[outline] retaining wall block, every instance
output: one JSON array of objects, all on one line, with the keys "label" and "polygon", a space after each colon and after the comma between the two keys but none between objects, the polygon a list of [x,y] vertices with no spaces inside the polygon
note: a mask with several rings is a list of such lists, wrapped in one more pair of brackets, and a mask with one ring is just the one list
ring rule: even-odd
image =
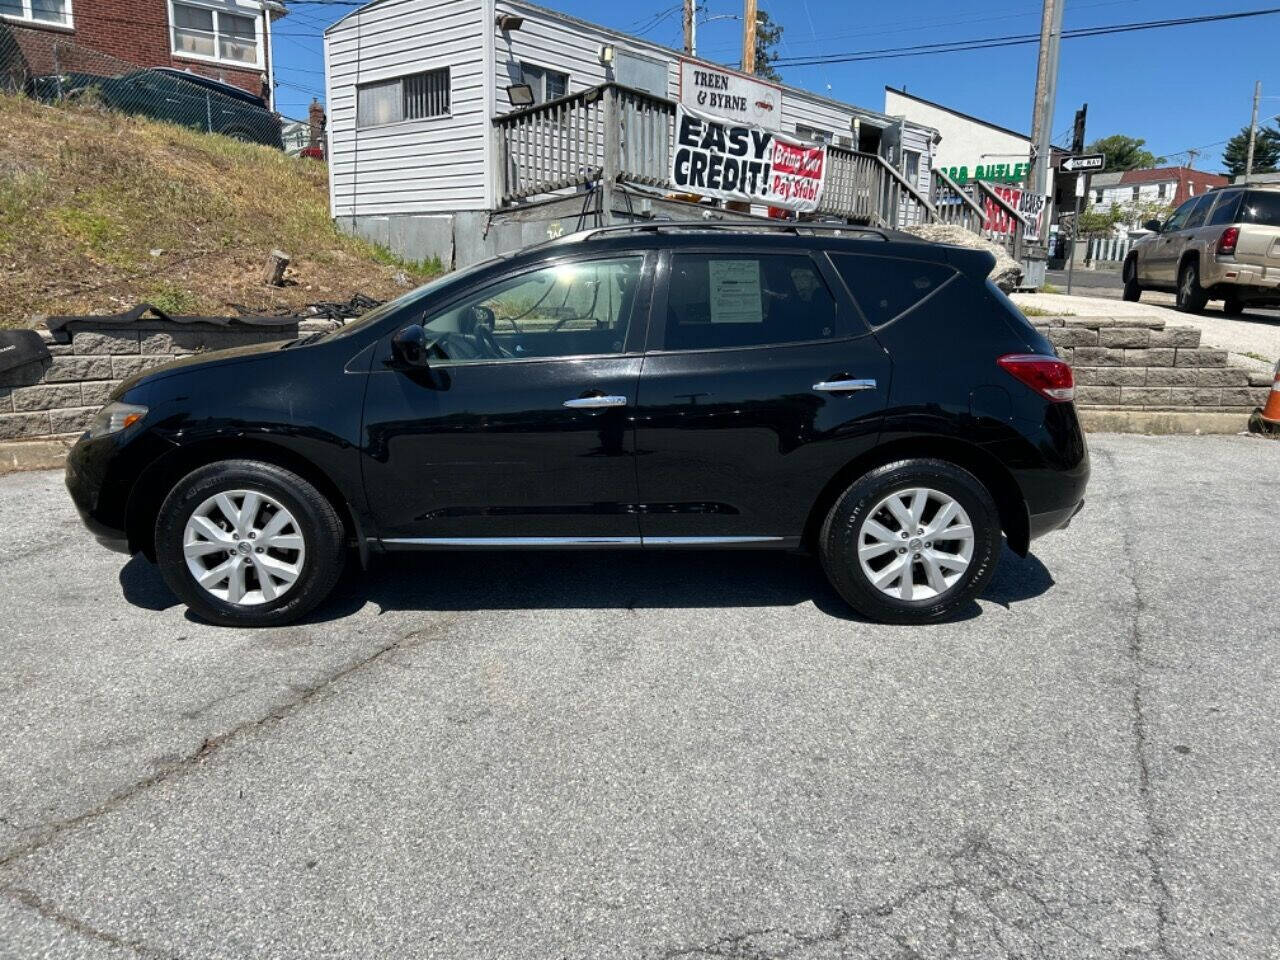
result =
[{"label": "retaining wall block", "polygon": [[6,414],[0,414],[0,440],[10,440],[44,436],[50,434],[50,414],[46,411],[37,412]]},{"label": "retaining wall block", "polygon": [[1150,331],[1149,346],[1154,347],[1183,347],[1192,348],[1199,347],[1201,342],[1201,332],[1198,328],[1192,327],[1176,326],[1163,329]]},{"label": "retaining wall block", "polygon": [[1171,387],[1170,392],[1170,401],[1172,405],[1189,406],[1220,406],[1222,389],[1218,388],[1190,387]]},{"label": "retaining wall block", "polygon": [[1098,331],[1093,329],[1073,327],[1051,328],[1047,334],[1049,341],[1056,346],[1074,347],[1085,346],[1096,346],[1098,342]]},{"label": "retaining wall block", "polygon": [[1076,403],[1082,405],[1099,405],[1103,406],[1119,404],[1121,400],[1121,388],[1117,386],[1083,385],[1076,387]]},{"label": "retaining wall block", "polygon": [[1121,327],[1114,328],[1106,328],[1099,330],[1098,345],[1103,347],[1122,348],[1147,348],[1152,331],[1145,328]]},{"label": "retaining wall block", "polygon": [[1106,348],[1094,346],[1082,346],[1074,348],[1074,363],[1083,366],[1118,366],[1123,365],[1125,352],[1121,349]]},{"label": "retaining wall block", "polygon": [[1119,401],[1120,405],[1168,405],[1171,401],[1171,387],[1144,387],[1121,387]]},{"label": "retaining wall block", "polygon": [[119,385],[121,381],[111,380],[87,382],[80,384],[81,394],[81,404],[85,406],[93,405],[100,407],[106,403],[109,396]]},{"label": "retaining wall block", "polygon": [[1146,384],[1146,370],[1142,368],[1126,367],[1074,367],[1075,382],[1079,385],[1090,386],[1142,386]]},{"label": "retaining wall block", "polygon": [[60,407],[77,406],[81,404],[81,392],[79,383],[68,383],[52,385],[40,385],[18,388],[13,391],[12,396],[13,409],[16,413],[56,409]]},{"label": "retaining wall block", "polygon": [[111,356],[58,356],[53,358],[49,367],[45,372],[43,378],[46,383],[77,382],[88,380],[97,380],[110,379],[112,366]]},{"label": "retaining wall block", "polygon": [[78,355],[123,355],[139,353],[139,336],[136,330],[113,330],[100,332],[80,331],[72,333],[72,344],[74,353]]},{"label": "retaining wall block", "polygon": [[63,409],[51,411],[51,429],[54,434],[79,433],[87,429],[97,412],[98,407],[80,407],[69,409]]},{"label": "retaining wall block", "polygon": [[1227,363],[1227,351],[1201,347],[1196,349],[1178,348],[1176,360],[1170,365],[1178,366],[1199,367],[1224,367]]},{"label": "retaining wall block", "polygon": [[1174,348],[1147,348],[1145,349],[1125,349],[1123,363],[1126,366],[1162,367],[1170,367],[1174,366],[1176,352]]}]

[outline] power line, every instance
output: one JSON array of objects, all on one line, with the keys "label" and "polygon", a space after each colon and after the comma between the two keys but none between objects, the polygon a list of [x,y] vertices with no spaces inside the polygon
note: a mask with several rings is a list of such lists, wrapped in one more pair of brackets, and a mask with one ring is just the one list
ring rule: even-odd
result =
[{"label": "power line", "polygon": [[[848,53],[795,58],[780,58],[774,63],[778,66],[804,66],[894,58],[1015,46],[1039,43],[1039,34],[1022,34],[901,47],[882,48]],[[1061,35],[1064,39],[1101,36],[1178,26],[1245,19],[1280,13],[1280,7],[1266,9],[1193,17],[1156,20],[1064,30]]]}]

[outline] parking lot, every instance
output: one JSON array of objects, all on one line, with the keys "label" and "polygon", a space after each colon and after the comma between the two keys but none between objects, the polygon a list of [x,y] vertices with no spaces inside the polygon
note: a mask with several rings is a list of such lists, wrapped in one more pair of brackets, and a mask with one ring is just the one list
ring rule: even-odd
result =
[{"label": "parking lot", "polygon": [[0,477],[0,594],[4,599],[0,726],[0,955],[6,957],[537,958],[1134,957],[1259,958],[1280,956],[1280,664],[1276,584],[1280,566],[1280,444],[1252,437],[1092,436],[1094,477],[1086,508],[1069,530],[1038,541],[1026,560],[1006,552],[986,598],[960,622],[928,628],[885,628],[853,619],[807,559],[759,554],[424,555],[353,574],[306,625],[260,632],[216,629],[187,618],[149,564],[98,549],[79,525],[56,472]]}]

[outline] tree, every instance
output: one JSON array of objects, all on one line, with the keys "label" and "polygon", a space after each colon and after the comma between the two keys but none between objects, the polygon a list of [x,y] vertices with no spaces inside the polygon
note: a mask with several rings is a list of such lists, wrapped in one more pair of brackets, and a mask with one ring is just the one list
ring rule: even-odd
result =
[{"label": "tree", "polygon": [[1166,157],[1159,157],[1144,149],[1145,140],[1120,134],[1115,134],[1094,141],[1086,147],[1086,153],[1104,153],[1106,157],[1106,171],[1112,172],[1152,168],[1158,166],[1166,161]]},{"label": "tree", "polygon": [[[1257,173],[1266,173],[1275,172],[1280,165],[1280,128],[1269,128],[1260,126],[1256,138],[1252,172]],[[1232,176],[1242,176],[1245,172],[1250,128],[1246,126],[1236,135],[1229,140],[1223,152],[1223,160],[1228,174]]]},{"label": "tree", "polygon": [[783,26],[773,22],[766,11],[759,10],[757,14],[757,24],[755,38],[755,75],[776,82],[781,82],[781,77],[774,64],[778,56],[777,48],[781,41]]}]

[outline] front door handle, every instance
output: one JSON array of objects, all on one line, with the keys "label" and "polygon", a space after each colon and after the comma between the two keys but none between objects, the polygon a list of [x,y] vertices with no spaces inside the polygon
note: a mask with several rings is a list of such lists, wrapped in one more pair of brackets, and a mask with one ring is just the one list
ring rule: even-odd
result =
[{"label": "front door handle", "polygon": [[877,384],[875,379],[840,379],[842,380],[822,381],[813,385],[813,390],[822,392],[845,393],[872,390],[876,389]]},{"label": "front door handle", "polygon": [[582,397],[566,401],[562,404],[565,408],[576,409],[584,409],[621,407],[627,404],[626,396],[610,395],[598,395],[594,396]]}]

